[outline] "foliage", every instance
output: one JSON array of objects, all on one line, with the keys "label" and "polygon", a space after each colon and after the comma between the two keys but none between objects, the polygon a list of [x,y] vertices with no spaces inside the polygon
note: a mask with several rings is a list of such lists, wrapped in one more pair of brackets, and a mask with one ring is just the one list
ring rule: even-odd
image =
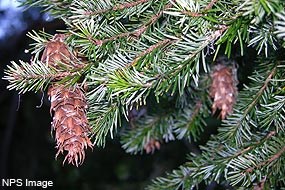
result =
[{"label": "foliage", "polygon": [[[67,29],[64,31],[68,37],[65,42],[79,55],[78,62],[84,62],[84,67],[74,70],[51,68],[41,63],[39,54],[51,36],[43,32],[29,34],[35,41],[31,50],[35,56],[32,64],[21,61],[19,65],[14,62],[7,69],[4,79],[10,82],[9,89],[16,89],[20,92],[44,90],[46,85],[53,82],[71,81],[70,85],[83,80],[88,87],[87,97],[89,106],[88,113],[95,145],[104,146],[108,134],[113,138],[115,132],[122,126],[121,141],[125,150],[130,153],[142,152],[145,145],[151,138],[166,142],[173,140],[186,138],[192,142],[200,138],[208,124],[205,120],[210,117],[208,90],[211,66],[217,57],[224,54],[229,58],[252,57],[255,61],[252,75],[249,77],[250,83],[241,87],[233,113],[224,120],[218,130],[218,134],[211,137],[207,144],[201,148],[202,155],[190,154],[188,162],[164,177],[157,178],[147,189],[192,189],[204,181],[208,183],[215,181],[222,183],[226,182],[233,186],[250,188],[265,178],[266,187],[273,189],[285,186],[284,181],[284,154],[285,148],[284,139],[285,113],[284,56],[278,53],[284,51],[285,39],[285,3],[281,0],[202,0],[198,1],[192,0],[108,0],[86,1],[58,0],[54,1],[38,0],[27,0],[22,5],[40,6],[65,22]],[[147,106],[147,113],[131,119],[130,110],[140,110],[143,106]],[[258,56],[248,54],[248,49],[255,49]],[[131,127],[123,126],[127,122]]]}]

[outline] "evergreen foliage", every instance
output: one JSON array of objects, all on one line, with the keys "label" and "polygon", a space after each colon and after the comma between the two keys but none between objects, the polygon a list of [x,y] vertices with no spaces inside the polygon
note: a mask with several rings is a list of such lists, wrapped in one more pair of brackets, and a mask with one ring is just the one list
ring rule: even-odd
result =
[{"label": "evergreen foliage", "polygon": [[[68,28],[62,32],[67,35],[66,43],[76,54],[81,67],[72,70],[64,64],[59,68],[53,68],[41,63],[40,56],[45,44],[52,36],[43,32],[32,32],[28,34],[35,42],[30,50],[34,57],[31,64],[23,61],[8,66],[4,79],[10,82],[8,89],[15,89],[22,93],[29,91],[45,90],[49,83],[62,83],[70,85],[81,82],[88,86],[87,98],[89,107],[87,114],[91,127],[95,145],[104,147],[107,136],[121,135],[122,147],[129,153],[142,153],[147,142],[151,139],[166,142],[174,140],[187,139],[191,142],[196,142],[207,127],[207,118],[216,116],[210,114],[211,100],[208,93],[210,78],[209,72],[218,56],[225,55],[229,58],[243,57],[246,63],[254,66],[252,74],[248,77],[251,82],[241,85],[233,113],[223,120],[217,134],[212,136],[205,146],[201,146],[202,154],[190,153],[187,163],[163,177],[157,178],[146,188],[150,190],[163,189],[194,189],[203,181],[207,184],[213,181],[242,189],[252,188],[258,183],[264,180],[266,189],[280,189],[285,187],[285,153],[285,60],[283,55],[285,44],[285,2],[281,0],[121,0],[58,0],[54,1],[40,0],[27,0],[22,5],[38,6],[43,7],[55,17],[63,20]],[[255,49],[258,56],[249,54],[249,49]],[[132,111],[138,114],[144,109],[148,111],[136,116],[131,115]],[[248,63],[248,57],[254,60],[255,64]]]}]

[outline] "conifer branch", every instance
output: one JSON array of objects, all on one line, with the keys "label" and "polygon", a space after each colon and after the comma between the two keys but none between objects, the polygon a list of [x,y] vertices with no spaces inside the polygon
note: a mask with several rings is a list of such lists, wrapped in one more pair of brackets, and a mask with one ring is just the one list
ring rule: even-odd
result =
[{"label": "conifer branch", "polygon": [[121,111],[118,103],[117,102],[111,103],[113,104],[108,104],[108,102],[100,101],[102,102],[96,102],[92,100],[91,101],[89,97],[88,104],[89,102],[90,107],[87,113],[88,120],[90,121],[91,128],[94,140],[94,145],[101,146],[105,147],[106,138],[109,133],[112,139],[114,135],[115,134],[113,133],[117,131],[117,127],[120,126],[121,122],[120,113]]},{"label": "conifer branch", "polygon": [[200,17],[206,15],[203,13],[211,9],[218,0],[213,0],[204,8],[205,9],[199,12],[193,12],[186,10],[181,10],[181,13],[191,17]]},{"label": "conifer branch", "polygon": [[134,7],[136,6],[147,2],[151,0],[136,0],[138,1],[130,2],[131,3],[127,2],[126,2],[122,4],[116,5],[111,8],[98,10],[94,11],[87,11],[82,14],[87,15],[93,15],[102,14],[106,13],[110,11],[116,11],[125,9],[129,8]]},{"label": "conifer branch", "polygon": [[162,15],[164,10],[171,7],[173,5],[171,4],[167,4],[164,9],[160,11],[156,14],[151,17],[147,22],[143,24],[138,28],[131,32],[127,32],[121,33],[117,35],[110,37],[111,38],[101,39],[102,40],[92,38],[92,36],[87,36],[88,40],[94,44],[100,46],[108,42],[111,42],[120,38],[123,38],[135,36],[137,38],[139,38],[148,28],[149,27],[155,23]]},{"label": "conifer branch", "polygon": [[282,12],[278,13],[276,13],[276,15],[278,19],[276,21],[275,19],[274,26],[275,24],[274,28],[277,30],[274,32],[279,38],[283,39],[284,42],[285,40],[285,31],[284,33],[285,29],[285,11],[283,10]]},{"label": "conifer branch", "polygon": [[[158,89],[164,86],[168,88],[163,90],[167,91],[174,83],[181,81],[178,79],[175,81],[172,80],[172,76],[179,76],[179,72],[185,72],[189,73],[189,70],[185,70],[189,67],[192,68],[192,64],[191,60],[198,54],[210,43],[221,35],[226,28],[227,27],[221,26],[219,30],[212,32],[209,36],[205,36],[206,40],[203,38],[204,41],[195,44],[194,48],[189,48],[190,54],[177,58],[181,61],[185,62],[189,61],[189,64],[179,65],[176,64],[178,60],[173,58],[177,56],[175,52],[170,52],[173,50],[161,52],[171,59],[168,62],[175,64],[169,68],[169,71],[167,71],[162,74],[157,74],[150,76],[146,76],[146,78],[150,78],[143,83],[146,84],[141,86],[141,92],[149,93],[149,91],[154,88]],[[117,56],[116,61],[113,56],[105,62],[102,66],[107,64],[110,65],[117,65],[119,62],[120,73],[130,73],[125,75],[128,78],[123,79],[119,79],[119,73],[117,69],[113,70],[108,69],[104,69],[99,75],[104,75],[105,80],[101,82],[110,81],[105,84],[110,88],[112,86],[112,90],[109,92],[114,92],[114,95],[118,95],[119,93],[127,91],[132,92],[126,89],[122,88],[115,89],[115,85],[108,85],[112,83],[112,80],[122,81],[122,80],[126,81],[130,80],[134,82],[127,84],[136,84],[131,78],[132,74],[134,74],[137,72],[130,71],[136,69],[129,66],[134,66],[140,59],[148,54],[150,54],[157,48],[165,47],[170,44],[171,45],[183,48],[188,53],[189,53],[185,48],[183,40],[188,38],[174,38],[174,40],[167,39],[167,38],[159,41],[155,44],[149,47],[142,52],[135,58],[125,58],[121,56]],[[186,85],[184,82],[183,87],[178,86],[181,92]],[[165,86],[164,83],[168,83],[169,85],[169,80],[171,80],[171,85]],[[196,73],[193,71],[189,76],[190,77]],[[159,96],[159,93],[164,93],[161,91],[157,91],[157,95]],[[107,71],[112,73],[106,74],[102,74]],[[133,101],[126,99],[128,103]],[[130,95],[133,99],[136,96]],[[127,97],[129,93],[123,95]],[[115,70],[117,74],[113,73]],[[95,75],[93,79],[97,78]],[[99,82],[102,79],[98,79]],[[157,86],[158,83],[161,86]],[[140,94],[141,97],[144,94]],[[110,76],[115,76],[111,78]],[[182,81],[187,81],[186,79]]]},{"label": "conifer branch", "polygon": [[[174,171],[165,178],[157,178],[152,185],[147,188],[148,190],[169,189],[178,188],[189,189],[197,185],[204,179],[207,183],[212,180],[219,181],[220,177],[225,177],[233,185],[239,184],[244,187],[249,187],[252,181],[263,177],[261,171],[264,172],[269,168],[262,168],[261,165],[273,168],[274,164],[267,165],[268,161],[273,161],[279,157],[284,153],[284,143],[282,143],[284,136],[278,135],[275,131],[271,131],[262,139],[252,143],[252,145],[248,147],[240,147],[240,149],[226,146],[222,143],[216,142],[217,139],[207,142],[208,147],[203,147],[203,154],[197,156],[193,155],[189,158],[189,162],[180,167],[180,169]],[[245,176],[243,172],[248,169],[250,171],[252,167],[255,167],[255,172],[251,174],[250,172]],[[261,154],[256,157],[253,157],[254,153]],[[277,142],[277,147],[281,149],[275,149],[275,142]],[[259,150],[263,150],[263,153],[257,153]],[[271,148],[274,152],[267,150]],[[257,177],[254,173],[259,173]],[[282,139],[278,139],[277,135]]]},{"label": "conifer branch", "polygon": [[193,17],[200,17],[204,15],[202,13],[192,12],[184,10],[182,10],[181,13],[188,16]]},{"label": "conifer branch", "polygon": [[27,91],[33,91],[44,90],[49,82],[54,79],[61,76],[61,73],[60,75],[56,73],[45,65],[40,63],[34,64],[30,64],[23,61],[20,61],[20,65],[16,64],[15,62],[11,62],[12,64],[10,67],[9,65],[7,70],[4,71],[5,75],[3,78],[4,80],[8,80],[10,84],[7,88],[10,90],[14,89],[20,92],[18,93],[20,94],[24,93]]},{"label": "conifer branch", "polygon": [[[236,113],[228,118],[228,119],[224,121],[224,127],[220,129],[220,136],[224,139],[235,139],[235,142],[237,146],[243,144],[245,139],[246,140],[250,140],[252,137],[252,127],[255,128],[257,127],[257,121],[249,116],[250,116],[250,114],[257,111],[257,105],[261,103],[262,97],[266,96],[266,89],[268,89],[273,77],[274,77],[277,71],[277,65],[273,64],[275,66],[272,66],[270,72],[265,76],[264,80],[259,81],[257,88],[254,88],[256,89],[252,91],[252,98],[250,98],[250,102],[246,105],[245,106],[243,101],[241,106],[239,102],[238,102],[236,106],[236,107],[240,107],[239,110],[235,110]],[[248,92],[244,92],[245,96],[249,97]],[[243,94],[244,93],[240,93],[239,97],[242,98]],[[268,67],[267,63],[265,67]],[[258,71],[256,75],[259,75]],[[249,87],[245,88],[249,90]]]},{"label": "conifer branch", "polygon": [[12,65],[7,67],[9,68],[4,71],[5,75],[2,79],[9,81],[10,85],[6,87],[10,90],[14,89],[18,91],[20,95],[28,91],[32,91],[36,92],[40,90],[45,90],[50,82],[57,81],[69,81],[68,84],[71,84],[77,81],[82,74],[82,73],[86,68],[82,66],[76,70],[68,71],[57,72],[57,70],[51,68],[39,61],[31,64],[20,60],[20,64],[19,65],[12,61]]},{"label": "conifer branch", "polygon": [[[189,101],[181,110],[181,108],[169,109],[165,108],[157,113],[149,115],[150,114],[145,114],[139,118],[131,121],[131,127],[123,132],[121,140],[122,146],[128,153],[135,154],[144,150],[150,140],[154,139],[158,141],[167,143],[172,140],[185,138],[190,141],[195,141],[199,139],[199,135],[203,132],[203,128],[207,125],[202,117],[208,115],[208,110],[206,105],[204,101],[199,100],[200,96],[194,97],[188,97]],[[160,104],[155,105],[159,111],[160,109]],[[170,105],[168,106],[171,108],[174,106]]]},{"label": "conifer branch", "polygon": [[[157,48],[161,46],[165,46],[171,43],[175,46],[179,46],[180,41],[184,41],[175,39],[175,40],[166,39],[159,41],[145,50],[136,57],[131,61],[128,57],[127,59],[120,56],[118,56],[116,62],[120,61],[119,62],[120,66],[117,67],[122,71],[116,70],[103,69],[101,73],[97,73],[100,75],[104,75],[105,80],[103,82],[108,81],[106,85],[108,88],[112,87],[112,90],[109,92],[113,92],[115,96],[127,91],[130,92],[134,90],[130,91],[129,87],[133,86],[132,88],[137,90],[140,92],[144,92],[147,94],[152,88],[156,87],[157,89],[161,87],[156,84],[163,86],[165,82],[169,83],[169,79],[173,76],[177,76],[179,73],[184,71],[187,67],[191,66],[191,62],[182,66],[177,64],[169,69],[171,70],[166,72],[162,75],[158,74],[150,76],[145,75],[145,82],[141,83],[146,85],[139,85],[143,89],[133,88],[134,84],[138,84],[134,78],[130,79],[133,77],[138,78],[132,74],[137,73],[134,68],[127,68],[133,65],[142,57],[153,52]],[[221,35],[226,28],[222,26],[220,29],[212,33],[208,36],[206,38],[202,43],[198,43],[193,52],[193,48],[191,48],[191,55],[186,55],[180,60],[185,62],[190,60],[203,50],[210,42],[214,40]],[[114,81],[125,81],[128,85],[119,87],[115,85],[110,85],[111,83],[118,84],[118,83]],[[108,65],[116,65],[115,61],[112,57],[106,61],[102,66],[106,65],[108,62]],[[128,93],[123,95],[125,97],[130,97],[134,98],[135,96]],[[167,54],[171,58],[171,52],[166,51],[161,53]],[[127,98],[128,104],[133,101]],[[112,73],[108,74],[102,74],[107,71]],[[184,87],[180,88],[182,92],[186,84],[183,84]],[[177,81],[173,81],[172,84],[179,81],[181,79],[177,79]],[[139,98],[135,98],[136,102]],[[193,71],[190,76],[194,74]],[[93,79],[97,78],[95,75]],[[168,88],[171,86],[164,86]],[[98,81],[102,80],[98,78]],[[162,93],[160,90],[158,93]],[[141,97],[144,94],[140,94]],[[139,76],[144,76],[140,74]],[[133,81],[129,82],[126,81]],[[177,62],[177,60],[174,61]]]},{"label": "conifer branch", "polygon": [[273,34],[274,27],[273,29],[272,23],[264,23],[263,25],[257,28],[256,26],[250,26],[249,31],[251,34],[251,36],[248,43],[248,46],[252,46],[258,49],[258,54],[260,54],[263,50],[264,52],[266,57],[268,57],[269,48],[271,47],[275,50],[277,50],[278,49],[277,44],[277,39],[274,33]]},{"label": "conifer branch", "polygon": [[201,134],[206,124],[202,116],[202,115],[205,116],[209,113],[207,113],[205,105],[203,107],[202,103],[206,103],[200,100],[196,100],[196,102],[194,106],[190,106],[186,107],[177,113],[174,128],[175,134],[176,132],[177,139],[180,139],[185,138],[192,142],[192,140],[197,141],[199,138],[199,134]]},{"label": "conifer branch", "polygon": [[92,36],[87,36],[87,39],[94,44],[98,46],[100,46],[106,43],[111,41],[111,42],[120,38],[128,37],[132,35],[131,34],[134,32],[124,32],[126,33],[122,33],[115,36],[112,36],[112,37],[101,40],[97,39],[93,39]]},{"label": "conifer branch", "polygon": [[53,1],[47,0],[26,0],[24,1],[20,1],[21,6],[38,7],[43,7],[45,12],[49,12],[54,16],[57,18],[64,16],[68,17],[69,15],[70,17],[70,11],[69,7],[73,0],[51,0]]},{"label": "conifer branch", "polygon": [[173,43],[177,40],[163,39],[165,40],[160,41],[153,45],[148,48],[138,55],[128,66],[134,66],[137,62],[140,59],[146,55],[152,52],[157,48],[161,46],[165,46],[169,44]]},{"label": "conifer branch", "polygon": [[[234,158],[238,157],[239,156],[243,155],[247,153],[257,146],[257,145],[261,144],[262,140],[261,140],[259,141],[258,141],[251,146],[249,146],[236,153],[233,157]],[[275,131],[270,131],[263,140],[268,140],[277,134],[277,132]]]},{"label": "conifer branch", "polygon": [[202,107],[202,102],[201,101],[197,101],[197,103],[195,105],[192,116],[191,116],[189,121],[191,121],[189,123],[191,124],[192,123],[194,118],[198,115],[199,112]]},{"label": "conifer branch", "polygon": [[121,141],[123,145],[122,147],[129,153],[136,154],[143,151],[145,146],[151,139],[155,139],[162,142],[168,142],[177,139],[187,138],[190,142],[193,138],[195,142],[195,140],[199,139],[199,135],[203,129],[203,127],[205,124],[202,118],[200,118],[201,112],[201,107],[197,108],[193,113],[192,109],[192,105],[188,105],[187,107],[182,110],[176,109],[171,112],[164,113],[160,113],[149,115],[144,116],[136,121],[132,121],[132,128],[125,131],[122,135],[122,139]]},{"label": "conifer branch", "polygon": [[147,115],[137,121],[134,121],[133,126],[133,128],[129,129],[122,134],[122,138],[121,140],[122,146],[126,151],[127,153],[136,154],[140,152],[141,153],[143,152],[144,148],[151,139],[154,139],[159,141],[163,141],[167,142],[175,140],[175,137],[173,129],[174,122],[173,119],[173,114],[171,113],[163,113],[165,114],[153,115],[154,116]]},{"label": "conifer branch", "polygon": [[267,129],[273,126],[275,127],[275,130],[280,131],[278,130],[283,131],[285,128],[284,124],[285,122],[285,118],[283,117],[285,114],[285,97],[280,95],[278,95],[271,97],[269,100],[270,104],[261,104],[261,107],[258,115],[260,116],[260,126],[265,129]]},{"label": "conifer branch", "polygon": [[[174,171],[165,178],[159,178],[154,181],[153,185],[149,186],[149,190],[163,189],[182,188],[189,189],[200,183],[203,179],[209,182],[213,180],[218,182],[223,177],[233,185],[248,187],[252,185],[253,180],[260,181],[265,174],[268,177],[268,183],[276,184],[276,177],[284,171],[280,169],[282,162],[274,162],[275,160],[280,159],[284,152],[284,134],[277,131],[282,130],[285,120],[281,116],[280,124],[275,125],[265,124],[268,129],[274,129],[267,133],[258,130],[246,129],[248,124],[252,125],[253,121],[248,121],[247,115],[247,121],[239,124],[240,130],[247,130],[232,136],[232,138],[225,138],[225,133],[231,133],[229,130],[230,122],[224,122],[228,125],[219,129],[218,139],[215,138],[208,142],[205,147],[201,147],[203,151],[202,155],[197,156],[193,155],[190,159],[191,161],[178,169]],[[264,104],[268,103],[264,98],[266,89],[276,90],[281,83],[276,82],[283,78],[283,66],[277,66],[284,63],[272,64],[268,73],[268,63],[265,62],[256,76],[250,77],[258,83],[262,82],[258,89],[253,87],[252,93],[258,100],[253,99],[246,92],[246,97],[250,97],[250,99],[239,97],[243,99],[243,104],[249,99],[249,103],[245,105],[251,105],[253,110],[248,110],[248,114],[254,110],[257,118],[255,121],[259,121],[259,117],[265,118],[270,117],[267,111],[265,115],[256,110],[257,106],[261,104],[260,99]],[[284,107],[280,103],[281,97],[275,96],[276,100],[268,109],[273,109],[278,103],[277,112],[281,114]],[[248,136],[249,131],[251,136],[245,141],[237,140],[239,138],[244,138]],[[241,115],[235,112],[234,116],[240,119]],[[234,111],[241,110],[241,114],[245,112],[239,108]],[[232,143],[232,139],[236,139],[237,143]],[[269,174],[265,173],[269,170],[273,171]],[[242,108],[246,110],[248,106]],[[250,103],[255,102],[254,106]],[[273,123],[276,120],[274,116]],[[281,178],[280,180],[279,182],[283,183]],[[240,108],[240,105],[235,106]],[[256,85],[254,82],[252,85]]]},{"label": "conifer branch", "polygon": [[246,169],[244,173],[244,174],[248,173],[252,173],[252,172],[265,166],[265,165],[272,164],[272,162],[273,162],[281,156],[285,151],[285,145],[283,148],[271,157],[268,159],[260,163],[259,164],[252,167]]},{"label": "conifer branch", "polygon": [[273,77],[276,73],[276,70],[278,65],[276,65],[271,71],[268,76],[264,82],[264,83],[257,93],[253,99],[253,100],[250,104],[245,110],[242,118],[240,119],[243,119],[253,108],[257,103],[258,101],[261,97],[265,90],[268,86],[269,82],[271,81]]},{"label": "conifer branch", "polygon": [[210,10],[218,0],[211,0],[211,2],[205,7],[205,11]]}]

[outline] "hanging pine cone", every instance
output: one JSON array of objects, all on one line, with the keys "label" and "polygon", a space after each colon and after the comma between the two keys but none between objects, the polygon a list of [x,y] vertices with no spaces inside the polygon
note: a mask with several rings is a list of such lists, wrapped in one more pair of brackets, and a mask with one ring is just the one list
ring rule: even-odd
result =
[{"label": "hanging pine cone", "polygon": [[53,38],[48,42],[47,43],[45,49],[41,58],[41,61],[48,64],[51,67],[57,68],[59,63],[61,62],[62,63],[68,65],[69,63],[72,59],[72,55],[64,42],[65,36],[64,34],[55,34]]},{"label": "hanging pine cone", "polygon": [[79,63],[76,60],[75,56],[69,50],[64,41],[66,37],[64,34],[55,34],[53,38],[48,42],[46,43],[45,48],[45,49],[42,55],[41,60],[43,63],[47,63],[50,67],[58,69],[63,69],[67,70],[77,68],[79,67]]},{"label": "hanging pine cone", "polygon": [[63,163],[67,160],[68,162],[76,165],[77,166],[83,162],[85,157],[85,150],[88,146],[92,148],[92,144],[88,136],[90,132],[90,128],[87,120],[86,113],[87,105],[84,93],[78,85],[74,87],[67,88],[61,85],[52,85],[48,90],[48,94],[50,98],[51,104],[51,110],[54,114],[52,125],[52,129],[55,130],[55,136],[57,144],[58,151],[56,157],[61,153],[67,152]]},{"label": "hanging pine cone", "polygon": [[154,139],[151,139],[145,144],[144,149],[145,150],[147,154],[152,153],[157,149],[158,151],[160,148],[160,143],[159,141]]},{"label": "hanging pine cone", "polygon": [[[85,150],[88,146],[92,148],[93,146],[88,136],[90,132],[90,127],[89,127],[86,115],[87,104],[84,92],[78,85],[71,87],[67,87],[63,84],[54,84],[49,87],[48,92],[49,98],[51,102],[51,106],[50,111],[54,114],[52,124],[52,129],[55,130],[55,136],[58,150],[56,156],[67,151],[63,164],[67,159],[67,161],[77,166],[83,162],[85,157]],[[62,68],[69,69],[79,68],[78,62],[74,62],[75,57],[69,50],[65,43],[64,44],[65,35],[61,34],[55,34],[52,40],[47,43],[41,59],[42,62],[55,69],[62,71]]]},{"label": "hanging pine cone", "polygon": [[214,68],[214,69],[211,75],[212,81],[210,89],[210,95],[212,99],[213,97],[212,113],[215,113],[218,109],[221,111],[220,114],[221,119],[225,119],[228,114],[232,113],[233,109],[233,105],[235,104],[237,94],[237,90],[236,69],[232,66],[227,66],[222,63],[218,63]]}]

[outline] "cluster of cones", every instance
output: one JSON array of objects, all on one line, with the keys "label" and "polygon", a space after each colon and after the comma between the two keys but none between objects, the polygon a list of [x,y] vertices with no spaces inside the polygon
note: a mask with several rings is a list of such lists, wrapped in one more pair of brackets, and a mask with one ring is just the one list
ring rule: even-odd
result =
[{"label": "cluster of cones", "polygon": [[[55,136],[58,150],[56,157],[61,153],[66,154],[63,163],[66,161],[77,166],[83,163],[85,156],[85,150],[88,147],[94,148],[89,138],[90,128],[86,115],[87,104],[84,91],[79,84],[67,87],[67,85],[54,83],[49,86],[48,93],[51,103],[51,112],[53,115],[52,128],[55,132]],[[212,80],[210,91],[210,95],[213,99],[212,110],[213,113],[220,109],[220,115],[221,119],[225,119],[228,114],[232,113],[237,93],[237,81],[233,71],[234,68],[226,65],[222,63],[218,63],[214,68],[211,76]],[[64,42],[65,35],[61,34],[56,34],[46,45],[41,61],[45,64],[52,68],[60,70],[63,67],[69,69],[79,68],[79,65],[75,62],[76,58]],[[143,148],[148,153],[153,153],[155,149],[160,149],[160,142],[154,139],[150,139]]]}]

